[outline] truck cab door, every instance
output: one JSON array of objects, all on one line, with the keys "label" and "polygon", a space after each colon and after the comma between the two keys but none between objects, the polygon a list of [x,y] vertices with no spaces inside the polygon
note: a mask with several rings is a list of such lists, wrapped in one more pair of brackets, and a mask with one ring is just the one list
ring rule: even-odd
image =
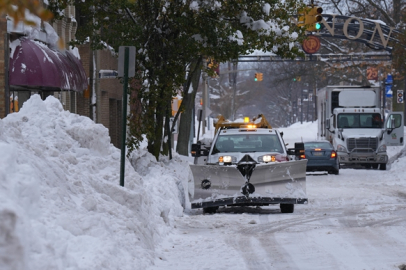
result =
[{"label": "truck cab door", "polygon": [[388,116],[385,122],[385,126],[384,139],[386,143],[387,146],[400,146],[404,145],[404,131],[403,116],[403,112],[393,112],[388,115]]}]

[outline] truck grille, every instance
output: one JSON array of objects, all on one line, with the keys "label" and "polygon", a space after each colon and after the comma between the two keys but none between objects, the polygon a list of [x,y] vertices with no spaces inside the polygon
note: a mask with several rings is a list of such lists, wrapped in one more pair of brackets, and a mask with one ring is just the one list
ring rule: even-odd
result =
[{"label": "truck grille", "polygon": [[359,152],[357,153],[364,152],[369,152],[376,151],[378,139],[375,137],[368,137],[364,138],[349,138],[347,142],[347,147],[349,152]]}]

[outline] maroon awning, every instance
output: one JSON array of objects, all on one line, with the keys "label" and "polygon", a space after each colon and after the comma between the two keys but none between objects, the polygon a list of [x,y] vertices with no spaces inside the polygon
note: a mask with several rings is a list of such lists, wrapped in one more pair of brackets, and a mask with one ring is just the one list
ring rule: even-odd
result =
[{"label": "maroon awning", "polygon": [[21,38],[20,43],[16,48],[12,56],[10,54],[9,73],[9,84],[11,88],[15,87],[32,88],[43,90],[65,90],[82,91],[87,88],[87,76],[80,60],[68,51],[60,52],[62,51],[52,50],[44,44],[27,38]]}]

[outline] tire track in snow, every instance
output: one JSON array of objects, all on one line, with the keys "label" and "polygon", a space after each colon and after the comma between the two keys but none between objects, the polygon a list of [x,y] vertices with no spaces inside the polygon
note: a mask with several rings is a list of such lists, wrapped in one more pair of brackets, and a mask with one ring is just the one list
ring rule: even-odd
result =
[{"label": "tire track in snow", "polygon": [[[338,218],[338,222],[342,225],[338,228],[343,242],[352,250],[368,265],[368,269],[382,269],[389,268],[391,264],[404,254],[404,248],[401,252],[399,249],[399,245],[393,246],[394,239],[391,236],[387,234],[387,228],[398,224],[406,222],[406,216],[404,215],[399,216],[397,211],[384,212],[380,213],[376,211],[370,212],[363,212],[358,209],[360,208],[351,207],[345,209],[343,216]],[[344,233],[340,228],[347,228]],[[382,250],[382,246],[388,247]],[[396,213],[396,217],[392,215]],[[380,263],[383,265],[376,265]]]},{"label": "tire track in snow", "polygon": [[[316,217],[318,216],[312,217],[299,216],[292,219],[283,220],[279,220],[275,223],[260,224],[254,227],[247,227],[240,229],[240,234],[252,234],[273,233],[277,232],[290,230],[295,229],[301,231],[305,231],[308,227],[308,223],[310,223],[325,220],[327,217],[326,216]],[[301,230],[300,227],[304,227]],[[332,218],[330,216],[328,218]]]},{"label": "tire track in snow", "polygon": [[[315,229],[320,227],[323,228],[329,228],[335,226],[330,217],[323,216],[321,219],[315,219],[315,217],[306,218],[308,222],[312,222],[316,221],[320,222],[313,225],[308,224],[306,229],[304,230],[300,227],[292,227],[293,230],[300,229],[291,234],[289,237],[283,236],[283,234],[279,234],[278,231],[271,234],[272,241],[268,241],[270,238],[260,238],[264,249],[268,249],[272,253],[274,249],[281,254],[271,263],[276,267],[273,269],[300,269],[325,270],[327,264],[332,269],[338,269],[341,267],[332,255],[327,253],[321,248],[319,244],[314,241],[307,231],[312,227]],[[260,216],[261,223],[268,223],[268,226],[273,226],[273,221],[269,220],[269,216]],[[269,244],[272,244],[272,248],[269,249]],[[283,260],[279,259],[283,257]],[[282,247],[284,247],[282,252]]]},{"label": "tire track in snow", "polygon": [[[326,265],[332,266],[330,269],[340,269],[339,265],[335,257],[327,253],[320,247],[319,243],[313,241],[309,242],[309,238],[306,232],[310,227],[330,227],[334,225],[330,220],[331,217],[326,218],[325,216],[304,218],[302,217],[286,220],[276,222],[271,219],[272,215],[259,215],[260,224],[250,225],[233,233],[233,239],[229,239],[227,242],[241,253],[247,265],[247,269],[293,269],[307,269],[302,266],[308,264],[309,269],[317,269],[324,270]],[[280,237],[279,232],[283,232],[287,229],[294,230],[288,238]],[[309,223],[304,230],[295,225],[302,224],[304,220]],[[310,222],[320,221],[320,223],[310,225]],[[277,215],[279,219],[282,215]],[[285,249],[288,245],[289,249]]]},{"label": "tire track in snow", "polygon": [[252,245],[251,241],[251,237],[242,235],[243,236],[239,235],[234,237],[228,238],[225,240],[228,245],[232,247],[239,252],[239,253],[244,260],[246,264],[247,269],[258,270],[265,270],[270,268],[265,267],[265,266],[262,261],[258,255],[257,249]]},{"label": "tire track in snow", "polygon": [[[290,269],[294,270],[299,269],[326,270],[326,266],[328,265],[330,269],[340,269],[340,265],[334,257],[330,254],[325,252],[325,250],[316,242],[312,238],[307,232],[299,232],[291,234],[287,237],[276,233],[272,234],[272,238],[274,238],[272,249],[275,249],[279,251],[278,256],[275,256],[275,261],[272,262],[275,267],[271,269]],[[264,246],[268,243],[264,240],[262,241]]]}]

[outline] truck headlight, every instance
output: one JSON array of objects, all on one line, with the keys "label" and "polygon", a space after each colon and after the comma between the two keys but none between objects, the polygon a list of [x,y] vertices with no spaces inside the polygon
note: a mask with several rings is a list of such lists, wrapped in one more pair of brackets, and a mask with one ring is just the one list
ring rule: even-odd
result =
[{"label": "truck headlight", "polygon": [[347,151],[346,147],[340,144],[338,144],[337,147],[337,152],[347,152]]},{"label": "truck headlight", "polygon": [[234,161],[234,163],[236,162],[236,158],[232,156],[220,156],[218,160],[218,161],[220,165],[225,164],[232,164]]},{"label": "truck headlight", "polygon": [[378,149],[378,152],[386,152],[387,151],[387,147],[386,144],[381,145]]},{"label": "truck headlight", "polygon": [[266,163],[271,162],[275,162],[276,160],[275,156],[271,155],[266,155],[258,157],[258,162],[264,162]]}]

